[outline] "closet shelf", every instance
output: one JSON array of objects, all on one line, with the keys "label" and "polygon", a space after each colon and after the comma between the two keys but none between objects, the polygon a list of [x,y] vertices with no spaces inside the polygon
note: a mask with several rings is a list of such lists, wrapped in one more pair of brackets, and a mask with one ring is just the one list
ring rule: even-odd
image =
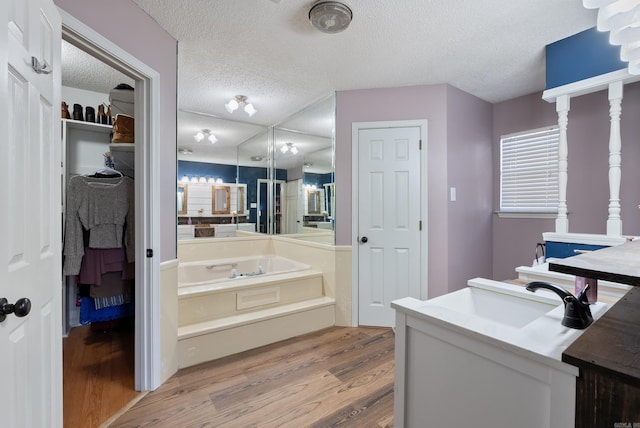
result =
[{"label": "closet shelf", "polygon": [[75,129],[79,130],[88,131],[108,133],[112,132],[113,128],[113,125],[108,125],[96,123],[79,121],[70,119],[61,119],[64,127],[65,125],[67,129]]},{"label": "closet shelf", "polygon": [[134,152],[135,150],[135,144],[133,143],[109,143],[109,148],[111,152],[117,151],[126,152]]}]

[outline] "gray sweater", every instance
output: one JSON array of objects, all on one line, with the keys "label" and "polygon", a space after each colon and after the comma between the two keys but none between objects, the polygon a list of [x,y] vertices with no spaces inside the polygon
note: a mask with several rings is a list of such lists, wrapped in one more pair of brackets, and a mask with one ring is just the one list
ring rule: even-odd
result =
[{"label": "gray sweater", "polygon": [[[64,257],[63,274],[68,275],[75,275],[79,273],[82,259],[84,255],[83,228],[89,231],[89,248],[121,248],[124,241],[128,260],[133,263],[135,254],[134,234],[134,191],[133,180],[128,177],[104,178],[95,178],[83,176],[75,176],[70,179],[67,191],[66,215],[63,253]],[[125,221],[127,226],[125,231]]]}]

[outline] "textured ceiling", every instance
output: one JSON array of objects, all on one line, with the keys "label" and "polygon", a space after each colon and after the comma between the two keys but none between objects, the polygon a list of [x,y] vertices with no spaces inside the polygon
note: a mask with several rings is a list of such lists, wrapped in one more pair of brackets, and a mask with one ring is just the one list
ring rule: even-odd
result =
[{"label": "textured ceiling", "polygon": [[[101,93],[108,94],[111,89],[121,83],[126,83],[132,86],[136,86],[132,79],[109,66],[97,60],[93,57],[70,43],[63,41],[61,53],[63,65],[62,80],[62,85]],[[108,97],[105,97],[104,102],[108,102]]]},{"label": "textured ceiling", "polygon": [[282,0],[278,3],[268,0],[192,0],[188,2],[171,0],[133,0],[179,41],[179,109],[230,117],[222,105],[236,94],[246,95],[259,111],[250,121],[265,125],[275,124],[314,101],[333,91],[342,90],[447,83],[490,102],[497,102],[544,89],[544,49],[545,45],[594,26],[597,12],[583,8],[580,0],[345,0],[355,15],[350,27],[338,34],[324,34],[311,27],[307,16],[313,0]]},{"label": "textured ceiling", "polygon": [[[583,8],[581,0],[345,0],[353,12],[353,22],[344,32],[326,35],[311,27],[307,14],[314,0],[132,0],[178,40],[178,145],[193,148],[193,132],[201,128],[224,127],[219,119],[231,119],[224,126],[238,125],[240,136],[246,137],[248,128],[259,134],[260,128],[249,125],[269,126],[282,123],[294,114],[335,91],[345,90],[447,83],[492,103],[543,90],[545,83],[544,49],[546,45],[596,25],[596,11]],[[258,111],[252,118],[240,110],[230,115],[224,108],[226,101],[238,94],[246,95]],[[75,78],[92,80],[93,68],[84,64],[72,74],[64,63],[63,75],[69,75],[66,85],[88,89],[73,82]],[[221,152],[225,142],[220,137],[215,149]],[[234,146],[245,140],[236,138],[229,144]],[[233,149],[229,149],[226,161],[231,162]],[[203,160],[216,155],[202,152]],[[116,85],[110,80],[106,90]]]}]

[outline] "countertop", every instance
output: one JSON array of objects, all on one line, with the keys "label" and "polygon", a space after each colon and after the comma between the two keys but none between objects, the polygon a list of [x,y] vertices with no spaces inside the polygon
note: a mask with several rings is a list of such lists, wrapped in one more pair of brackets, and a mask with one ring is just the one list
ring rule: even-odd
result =
[{"label": "countertop", "polygon": [[640,240],[556,261],[549,264],[549,270],[581,276],[612,281],[635,286],[567,348],[562,355],[562,361],[580,368],[597,370],[618,378],[630,384],[640,386],[640,287],[640,249]]},{"label": "countertop", "polygon": [[560,259],[549,262],[549,270],[579,276],[614,282],[636,286],[640,286],[640,240],[636,240],[619,245],[585,253],[564,259]]}]

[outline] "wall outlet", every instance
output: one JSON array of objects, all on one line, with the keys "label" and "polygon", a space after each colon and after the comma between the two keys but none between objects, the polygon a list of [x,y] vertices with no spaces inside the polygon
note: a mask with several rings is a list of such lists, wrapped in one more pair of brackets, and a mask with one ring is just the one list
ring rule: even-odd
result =
[{"label": "wall outlet", "polygon": [[456,189],[455,187],[451,187],[450,190],[450,201],[456,201],[457,196],[456,193]]}]

